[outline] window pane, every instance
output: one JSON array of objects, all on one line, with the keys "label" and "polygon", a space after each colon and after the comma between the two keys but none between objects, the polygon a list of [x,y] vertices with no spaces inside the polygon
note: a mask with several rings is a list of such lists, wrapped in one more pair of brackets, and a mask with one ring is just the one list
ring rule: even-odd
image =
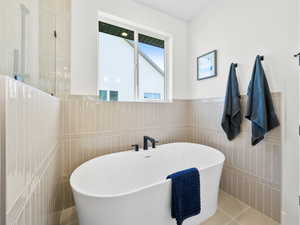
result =
[{"label": "window pane", "polygon": [[107,95],[107,90],[99,90],[99,99],[103,101],[107,101],[108,100]]},{"label": "window pane", "polygon": [[156,100],[154,99],[158,100],[157,99],[159,100],[161,98],[159,93],[144,93],[144,98],[147,99],[151,99]]},{"label": "window pane", "polygon": [[161,100],[165,99],[165,54],[164,41],[159,39],[153,38],[139,33],[138,51],[139,73],[139,98],[144,100],[149,99]]},{"label": "window pane", "polygon": [[118,101],[118,91],[110,91],[110,101]]},{"label": "window pane", "polygon": [[107,90],[110,94],[110,100],[117,101],[123,101],[134,100],[134,41],[134,32],[123,28],[105,23],[99,22],[99,59],[98,90]]}]

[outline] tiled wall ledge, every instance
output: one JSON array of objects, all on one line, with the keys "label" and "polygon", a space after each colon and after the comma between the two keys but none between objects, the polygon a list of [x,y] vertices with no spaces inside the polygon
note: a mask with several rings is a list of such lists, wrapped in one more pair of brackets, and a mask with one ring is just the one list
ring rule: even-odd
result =
[{"label": "tiled wall ledge", "polygon": [[5,142],[6,164],[6,217],[7,225],[39,225],[44,224],[57,225],[59,216],[54,213],[61,209],[61,191],[59,191],[60,173],[59,142],[60,128],[60,100],[25,84],[6,77],[5,108]]}]

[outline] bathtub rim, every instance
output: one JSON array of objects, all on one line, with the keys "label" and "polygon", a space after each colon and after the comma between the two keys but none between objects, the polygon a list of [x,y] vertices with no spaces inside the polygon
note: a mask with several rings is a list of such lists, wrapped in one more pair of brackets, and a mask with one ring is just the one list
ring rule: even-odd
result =
[{"label": "bathtub rim", "polygon": [[[69,183],[72,189],[72,191],[74,191],[79,194],[82,195],[93,198],[106,198],[104,199],[113,198],[122,197],[130,195],[144,190],[155,186],[165,184],[169,182],[170,184],[171,180],[169,179],[162,180],[158,182],[157,182],[137,188],[136,188],[131,191],[124,192],[116,194],[111,195],[107,194],[108,195],[102,194],[94,194],[88,193],[77,188],[75,186],[72,182],[72,177],[76,175],[73,173],[83,165],[93,160],[95,160],[101,158],[108,157],[114,154],[122,154],[130,152],[135,152],[133,151],[126,151],[124,152],[118,152],[112,153],[97,157],[93,159],[87,161],[82,164],[73,171],[69,179]],[[223,167],[225,160],[226,159],[224,154],[220,151],[212,147],[200,144],[191,143],[185,142],[178,142],[174,143],[169,143],[171,144],[182,143],[187,144],[191,144],[203,146],[210,148],[212,150],[222,156],[222,160],[219,162],[215,164],[202,168],[202,170],[204,170],[219,166]],[[168,144],[163,144],[166,145],[170,145]]]}]

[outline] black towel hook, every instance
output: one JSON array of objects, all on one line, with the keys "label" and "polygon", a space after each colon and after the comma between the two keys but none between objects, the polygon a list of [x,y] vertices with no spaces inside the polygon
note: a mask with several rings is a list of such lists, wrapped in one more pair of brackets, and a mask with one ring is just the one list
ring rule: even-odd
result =
[{"label": "black towel hook", "polygon": [[235,63],[232,65],[236,68],[239,66],[237,65],[239,64]]},{"label": "black towel hook", "polygon": [[263,61],[264,61],[264,56],[259,56],[260,60]]},{"label": "black towel hook", "polygon": [[299,66],[300,64],[300,51],[299,53],[294,55],[295,58],[299,57]]}]

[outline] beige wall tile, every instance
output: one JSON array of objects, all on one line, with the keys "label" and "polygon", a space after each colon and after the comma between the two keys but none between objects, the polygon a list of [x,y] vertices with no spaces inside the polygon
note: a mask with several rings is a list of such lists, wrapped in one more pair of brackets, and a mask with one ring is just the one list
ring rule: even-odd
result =
[{"label": "beige wall tile", "polygon": [[149,135],[159,140],[160,144],[183,141],[189,141],[190,127],[188,124],[188,114],[189,106],[187,101],[175,101],[172,103],[161,104],[157,103],[142,103],[106,102],[102,102],[88,98],[76,96],[70,96],[62,101],[64,130],[61,148],[62,163],[64,182],[63,180],[64,203],[64,208],[71,206],[73,203],[71,190],[68,180],[71,173],[80,165],[84,162],[98,156],[115,152],[130,150],[132,144],[139,144],[142,149],[143,135]]},{"label": "beige wall tile", "polygon": [[281,192],[277,190],[273,189],[271,191],[271,204],[272,202],[271,208],[272,212],[271,210],[271,217],[275,219],[276,221],[280,221],[281,205]]},{"label": "beige wall tile", "polygon": [[[190,141],[207,145],[217,148],[225,154],[226,158],[225,166],[222,177],[221,186],[224,190],[275,219],[280,221],[280,181],[281,141],[279,131],[272,132],[263,143],[255,147],[250,146],[250,125],[244,122],[243,131],[239,137],[232,142],[228,142],[219,125],[223,107],[222,100],[218,99],[187,101],[176,101],[166,104],[142,103],[100,102],[90,98],[75,96],[64,97],[61,103],[61,108],[59,108],[59,101],[55,101],[49,96],[36,96],[35,91],[27,88],[19,89],[13,82],[10,86],[10,99],[8,105],[11,111],[9,130],[18,130],[17,137],[21,140],[14,144],[10,139],[9,149],[14,149],[20,146],[26,146],[22,152],[13,152],[8,157],[8,173],[11,185],[14,181],[20,182],[11,198],[15,198],[33,178],[39,181],[37,187],[31,187],[34,191],[27,202],[20,199],[21,204],[29,205],[30,210],[25,212],[25,220],[27,214],[34,215],[39,214],[39,218],[34,218],[32,224],[40,224],[48,215],[43,215],[37,211],[42,207],[46,207],[47,199],[43,199],[43,193],[48,192],[46,182],[53,182],[51,186],[61,195],[56,196],[57,202],[52,211],[51,221],[56,221],[55,211],[61,207],[66,208],[73,205],[72,193],[69,184],[69,177],[73,170],[84,162],[95,157],[114,152],[129,150],[131,145],[137,143],[142,146],[142,135],[149,135],[159,139],[161,144],[182,141]],[[62,177],[56,177],[50,172],[43,172],[38,169],[43,167],[45,171],[54,171],[60,167],[53,162],[58,162],[61,158]],[[62,138],[59,150],[53,150],[58,143],[58,133]],[[224,210],[233,210],[227,214],[235,214],[235,207],[224,207]],[[43,134],[40,139],[35,139],[44,130],[49,130],[48,134]],[[46,155],[51,158],[53,163],[45,164]],[[279,96],[276,100],[277,108],[280,104]],[[59,127],[59,114],[61,114],[62,122]],[[15,114],[17,109],[20,114]],[[47,177],[47,181],[42,180]],[[58,121],[54,123],[49,121]]]},{"label": "beige wall tile", "polygon": [[263,213],[270,217],[271,217],[272,201],[271,203],[272,197],[271,195],[272,193],[270,186],[266,185],[263,185]]},{"label": "beige wall tile", "polygon": [[[224,153],[226,159],[221,182],[221,187],[227,192],[243,201],[262,212],[272,216],[273,219],[280,221],[280,202],[278,198],[280,192],[281,174],[281,127],[277,128],[265,136],[265,140],[256,146],[251,146],[251,123],[244,119],[242,122],[242,132],[237,138],[230,142],[228,141],[221,128],[221,121],[223,106],[223,99],[218,98],[216,99],[205,99],[189,101],[190,107],[191,118],[188,123],[191,125],[192,138],[193,142],[202,144],[217,148]],[[276,112],[281,119],[281,93],[273,93],[273,98]],[[242,96],[242,111],[245,112],[246,96]],[[276,201],[276,206],[272,207],[271,201]]]}]

